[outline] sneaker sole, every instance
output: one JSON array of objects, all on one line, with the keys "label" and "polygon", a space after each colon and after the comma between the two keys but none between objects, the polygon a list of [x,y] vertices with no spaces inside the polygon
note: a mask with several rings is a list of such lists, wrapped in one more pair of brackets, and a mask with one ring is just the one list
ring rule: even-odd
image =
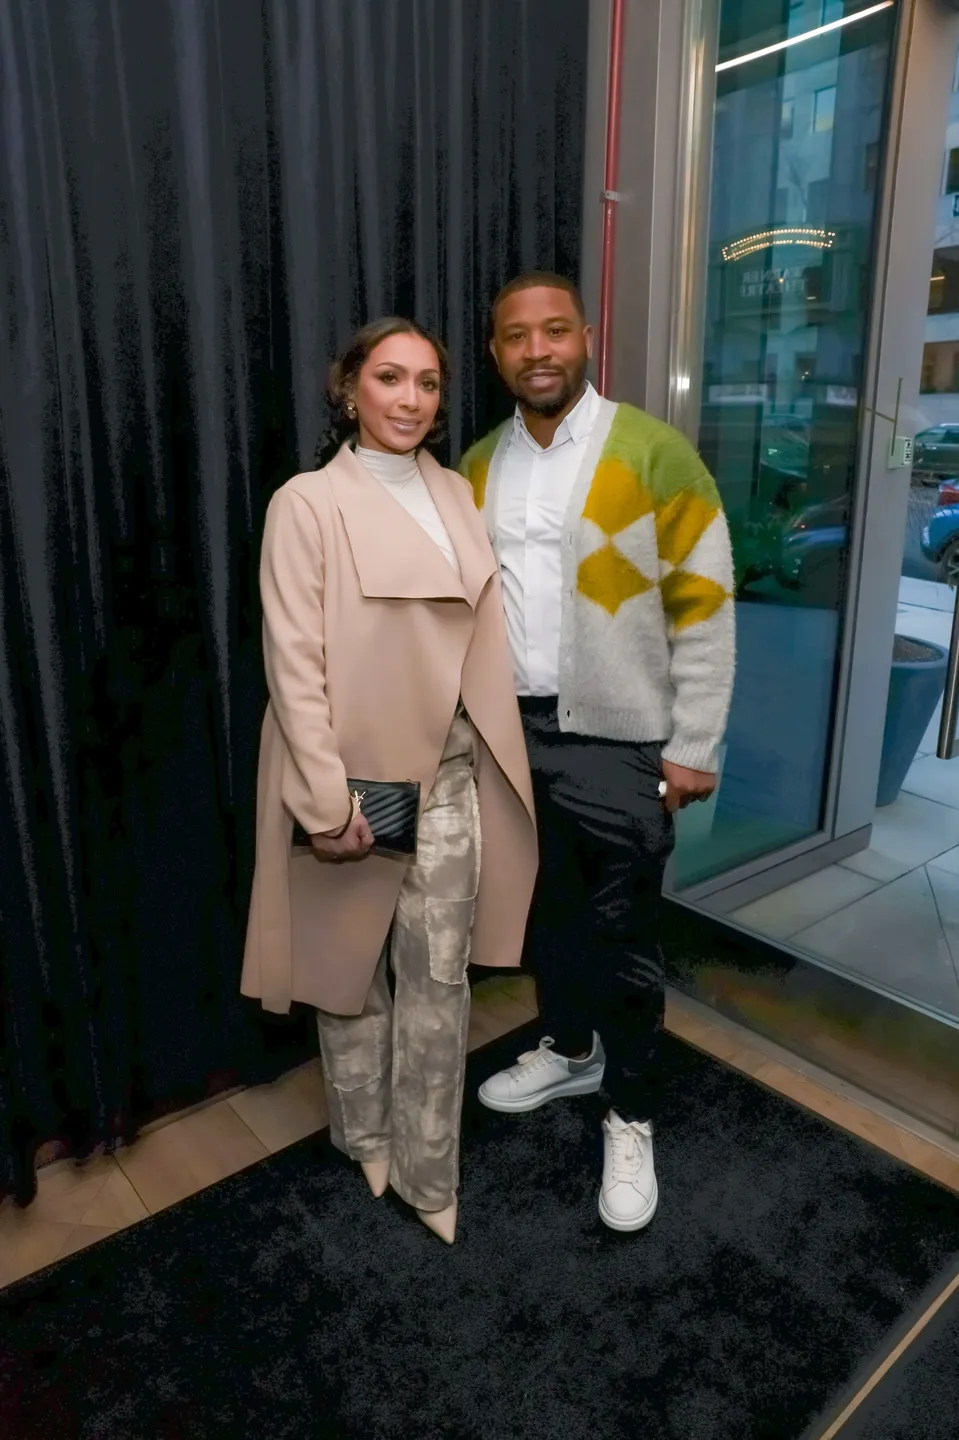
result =
[{"label": "sneaker sole", "polygon": [[597,1074],[571,1078],[525,1098],[504,1100],[489,1095],[484,1084],[479,1087],[478,1098],[484,1106],[500,1113],[525,1113],[536,1109],[554,1099],[596,1093],[601,1089],[603,1070]]},{"label": "sneaker sole", "polygon": [[645,1210],[640,1216],[629,1220],[611,1216],[606,1209],[603,1202],[602,1191],[599,1198],[599,1211],[600,1217],[606,1226],[621,1233],[628,1233],[637,1231],[646,1227],[654,1217],[658,1204],[658,1182],[654,1182],[654,1190]]}]

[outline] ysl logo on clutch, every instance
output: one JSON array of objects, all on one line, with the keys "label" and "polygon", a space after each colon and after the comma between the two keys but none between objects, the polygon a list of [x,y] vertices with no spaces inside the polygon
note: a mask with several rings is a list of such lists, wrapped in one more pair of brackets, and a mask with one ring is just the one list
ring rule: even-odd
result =
[{"label": "ysl logo on clutch", "polygon": [[358,811],[361,810],[362,801],[365,797],[366,792],[354,791],[352,797]]}]

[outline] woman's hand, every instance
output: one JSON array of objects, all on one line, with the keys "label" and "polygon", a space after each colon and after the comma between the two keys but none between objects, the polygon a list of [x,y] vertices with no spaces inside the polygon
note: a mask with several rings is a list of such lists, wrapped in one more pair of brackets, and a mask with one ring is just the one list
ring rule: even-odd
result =
[{"label": "woman's hand", "polygon": [[366,857],[374,843],[373,833],[355,802],[352,818],[345,832],[335,839],[327,835],[317,834],[310,837],[314,855],[319,860],[326,863],[339,863],[360,861]]}]

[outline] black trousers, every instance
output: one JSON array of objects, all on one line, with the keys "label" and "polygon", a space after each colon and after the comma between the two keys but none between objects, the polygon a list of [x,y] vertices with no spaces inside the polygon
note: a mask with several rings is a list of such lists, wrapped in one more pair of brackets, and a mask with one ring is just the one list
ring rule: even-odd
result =
[{"label": "black trousers", "polygon": [[674,844],[674,824],[658,792],[662,774],[662,744],[634,744],[561,733],[555,699],[519,698],[531,766],[540,840],[540,870],[527,933],[525,962],[536,978],[540,1014],[559,1054],[576,1055],[591,1049],[593,1030],[599,1032],[607,1055],[601,1106],[612,1106],[625,1121],[654,1119],[657,1104],[658,1048],[664,1013],[664,981],[661,940],[663,874]]}]

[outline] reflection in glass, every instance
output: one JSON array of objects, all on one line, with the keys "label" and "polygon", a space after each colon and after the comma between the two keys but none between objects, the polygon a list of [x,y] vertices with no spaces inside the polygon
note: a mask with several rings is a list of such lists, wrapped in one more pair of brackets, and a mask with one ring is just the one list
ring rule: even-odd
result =
[{"label": "reflection in glass", "polygon": [[941,612],[940,624],[929,638],[948,646],[950,598],[947,594],[938,596],[929,585],[959,583],[959,192],[959,149],[949,145],[959,134],[959,90],[954,89],[951,99],[946,137],[943,193],[938,202],[928,297],[928,310],[920,380],[917,433],[915,437],[909,511],[904,544],[901,599],[918,609]]},{"label": "reflection in glass", "polygon": [[686,886],[814,834],[822,825],[854,476],[885,107],[896,10],[892,8],[741,65],[735,60],[844,16],[843,0],[803,0],[787,7],[750,0],[722,0],[715,123],[700,448],[721,489],[732,531],[736,569],[739,664],[718,796],[713,806],[683,813],[675,883]]}]

